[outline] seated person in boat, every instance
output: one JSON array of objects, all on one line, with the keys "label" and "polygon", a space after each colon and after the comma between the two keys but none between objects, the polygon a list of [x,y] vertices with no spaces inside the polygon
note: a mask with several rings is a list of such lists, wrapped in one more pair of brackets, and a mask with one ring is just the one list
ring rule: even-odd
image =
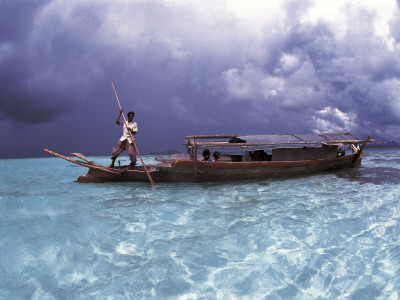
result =
[{"label": "seated person in boat", "polygon": [[356,153],[358,153],[360,151],[360,147],[356,144],[351,144],[349,147],[349,149],[351,149],[353,154]]},{"label": "seated person in boat", "polygon": [[202,153],[203,157],[202,161],[211,161],[212,163],[213,159],[211,158],[210,157],[211,154],[209,149],[204,149]]},{"label": "seated person in boat", "polygon": [[340,157],[341,156],[345,156],[346,152],[345,154],[345,149],[339,148],[337,152],[337,156]]},{"label": "seated person in boat", "polygon": [[246,162],[253,161],[254,159],[254,153],[252,152],[250,152],[246,149],[244,152],[244,153],[241,160],[242,162]]},{"label": "seated person in boat", "polygon": [[254,152],[254,161],[268,161],[268,155],[263,151],[265,150],[257,150],[255,151]]},{"label": "seated person in boat", "polygon": [[136,155],[135,148],[132,141],[131,136],[133,137],[137,132],[138,126],[136,122],[133,122],[134,116],[134,112],[128,112],[127,117],[128,117],[127,124],[124,122],[120,122],[120,118],[124,110],[120,109],[120,112],[116,120],[116,124],[123,127],[123,134],[112,151],[112,155],[111,159],[112,161],[109,168],[113,168],[116,159],[119,155],[121,153],[125,150],[127,150],[129,156],[131,161],[131,165],[136,165]]},{"label": "seated person in boat", "polygon": [[213,153],[214,161],[216,161],[220,160],[220,152],[216,151]]}]

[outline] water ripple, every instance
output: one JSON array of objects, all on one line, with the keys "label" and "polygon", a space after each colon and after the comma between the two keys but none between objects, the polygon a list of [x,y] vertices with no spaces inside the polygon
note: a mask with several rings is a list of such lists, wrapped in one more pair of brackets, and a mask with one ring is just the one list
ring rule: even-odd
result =
[{"label": "water ripple", "polygon": [[[330,173],[286,179],[250,182],[189,184],[160,184],[152,190],[147,183],[78,184],[71,181],[85,170],[51,159],[0,161],[8,176],[0,173],[0,298],[13,299],[29,298],[70,299],[147,299],[151,298],[180,299],[397,299],[400,288],[400,260],[399,149],[372,150],[367,157],[369,162],[359,168]],[[22,174],[12,170],[24,170],[24,177],[31,178],[23,184],[20,179]]]}]

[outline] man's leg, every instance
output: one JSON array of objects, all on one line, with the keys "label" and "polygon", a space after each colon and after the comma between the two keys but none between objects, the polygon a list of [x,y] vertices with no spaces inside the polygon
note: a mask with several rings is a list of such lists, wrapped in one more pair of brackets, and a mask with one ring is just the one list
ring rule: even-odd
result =
[{"label": "man's leg", "polygon": [[119,140],[118,139],[117,145],[113,148],[112,153],[111,159],[112,161],[110,165],[109,164],[109,168],[114,168],[114,164],[116,159],[119,155],[120,153],[124,151],[124,142],[122,142]]},{"label": "man's leg", "polygon": [[132,166],[136,164],[137,159],[136,158],[136,153],[135,148],[133,144],[127,143],[127,145],[126,149],[130,158],[131,162],[131,164]]}]

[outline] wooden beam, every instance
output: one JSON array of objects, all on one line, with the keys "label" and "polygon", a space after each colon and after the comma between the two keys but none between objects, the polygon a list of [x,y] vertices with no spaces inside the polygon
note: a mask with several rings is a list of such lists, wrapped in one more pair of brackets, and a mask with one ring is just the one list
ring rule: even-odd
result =
[{"label": "wooden beam", "polygon": [[197,176],[198,175],[197,168],[198,167],[197,164],[197,143],[194,144],[193,153],[193,163],[194,161],[193,168],[194,176]]}]

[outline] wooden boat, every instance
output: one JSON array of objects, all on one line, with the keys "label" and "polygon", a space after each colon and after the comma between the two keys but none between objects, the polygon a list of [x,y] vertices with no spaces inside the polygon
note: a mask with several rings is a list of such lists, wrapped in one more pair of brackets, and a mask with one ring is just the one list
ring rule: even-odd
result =
[{"label": "wooden boat", "polygon": [[[187,150],[187,154],[174,154],[169,159],[155,158],[160,162],[146,167],[154,182],[214,182],[241,180],[252,180],[303,175],[359,166],[364,155],[363,149],[367,143],[372,142],[369,137],[364,140],[357,139],[349,133],[322,133],[318,134],[290,134],[268,135],[208,135],[186,136],[183,144]],[[80,153],[72,153],[78,160],[44,149],[48,153],[66,160],[89,168],[88,173],[78,177],[77,182],[148,182],[149,178],[143,166],[122,166],[114,168],[108,168],[92,161]],[[203,149],[210,149],[219,150],[223,153],[218,161],[202,161],[202,156],[198,153]],[[350,147],[352,154],[347,154],[341,146]]]}]

